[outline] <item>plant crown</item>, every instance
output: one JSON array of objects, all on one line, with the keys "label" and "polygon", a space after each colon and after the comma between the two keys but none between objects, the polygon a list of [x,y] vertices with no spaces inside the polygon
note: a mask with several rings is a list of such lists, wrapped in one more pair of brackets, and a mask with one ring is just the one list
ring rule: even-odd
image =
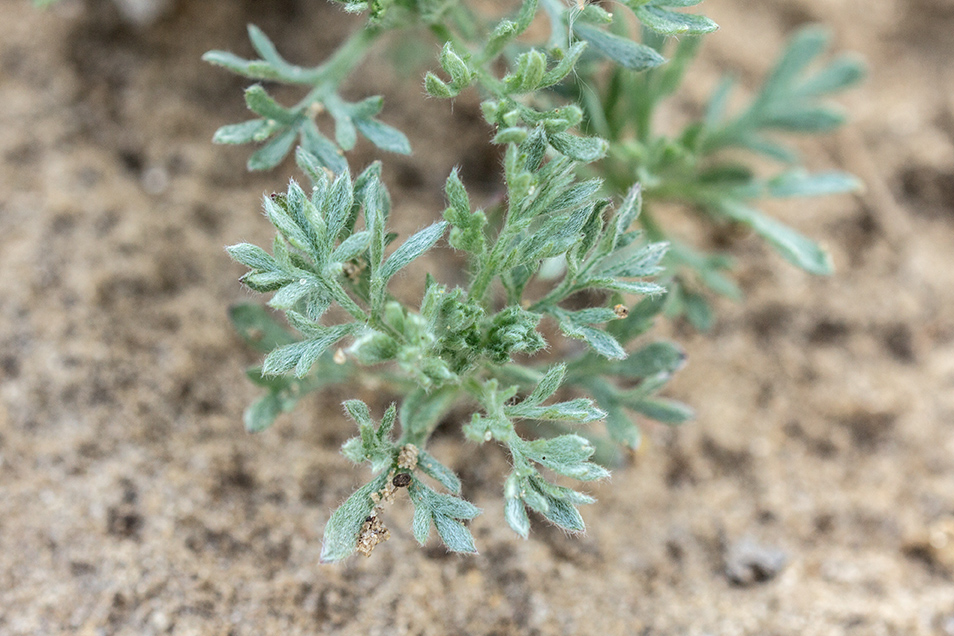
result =
[{"label": "plant crown", "polygon": [[[247,375],[267,392],[245,412],[246,429],[261,432],[312,389],[374,375],[403,397],[376,419],[364,402],[349,399],[343,406],[360,433],[341,448],[348,460],[369,463],[374,476],[333,513],[325,529],[322,561],[337,561],[357,551],[366,554],[388,534],[380,519],[382,503],[404,486],[414,506],[413,535],[424,545],[433,526],[450,551],[475,552],[475,543],[465,523],[481,511],[462,498],[459,478],[425,449],[430,437],[448,415],[466,407],[474,412],[462,432],[473,443],[497,442],[510,453],[512,470],[504,481],[504,515],[511,528],[525,538],[530,530],[529,508],[570,533],[585,530],[578,507],[593,498],[554,481],[554,475],[584,482],[607,478],[613,443],[633,450],[641,444],[637,416],[676,425],[693,416],[688,406],[656,395],[686,359],[679,346],[664,340],[632,345],[661,313],[684,317],[703,330],[713,321],[703,290],[738,298],[727,255],[703,252],[672,238],[650,208],[659,201],[689,204],[705,222],[747,225],[790,262],[818,275],[831,272],[830,258],[815,242],[757,210],[756,200],[849,192],[859,187],[856,178],[840,172],[808,173],[773,132],[822,133],[838,127],[845,116],[824,98],[859,81],[861,64],[845,56],[810,69],[827,44],[827,34],[815,27],[799,31],[749,103],[738,111],[728,108],[732,80],[720,83],[701,118],[670,137],[653,130],[653,114],[658,104],[677,90],[704,34],[718,28],[709,18],[680,11],[700,0],[629,0],[621,5],[629,15],[612,15],[595,4],[566,4],[561,0],[524,0],[507,18],[491,19],[461,0],[335,0],[351,13],[367,13],[367,20],[325,63],[309,68],[287,62],[261,29],[248,27],[257,60],[212,50],[205,60],[257,81],[301,86],[306,93],[295,106],[282,106],[258,83],[245,90],[253,120],[221,127],[213,141],[228,144],[260,143],[247,162],[250,170],[274,168],[292,151],[309,184],[263,198],[264,212],[277,231],[271,252],[244,242],[227,250],[250,271],[241,279],[252,290],[272,294],[269,306],[284,313],[294,335],[257,305],[233,307],[231,318],[245,340],[268,355]],[[349,103],[339,88],[374,43],[387,32],[424,28],[437,39],[441,72],[427,72],[423,88],[432,97],[451,98],[474,85],[483,97],[482,110],[504,152],[505,204],[476,210],[456,170],[446,179],[444,216],[401,241],[387,228],[392,205],[377,162],[353,177],[345,156],[361,135],[385,152],[410,153],[407,136],[378,118],[384,103],[379,95]],[[418,307],[402,304],[388,290],[395,275],[444,239],[467,258],[469,286],[452,288],[428,273]],[[765,179],[742,161],[748,154],[768,156],[784,165],[780,173]],[[549,344],[540,329],[546,320],[583,349]],[[315,120],[324,111],[334,120],[334,135],[323,134]],[[581,426],[599,420],[607,429],[604,437]],[[561,359],[536,362],[549,348],[561,352]],[[548,27],[545,38],[531,27],[539,17]],[[641,25],[636,41],[632,17]]]}]

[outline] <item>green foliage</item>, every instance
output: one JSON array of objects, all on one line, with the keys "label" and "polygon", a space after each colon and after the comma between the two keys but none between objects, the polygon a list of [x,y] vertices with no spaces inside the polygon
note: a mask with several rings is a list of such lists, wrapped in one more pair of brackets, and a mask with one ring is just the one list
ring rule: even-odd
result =
[{"label": "green foliage", "polygon": [[[262,431],[309,391],[331,384],[350,386],[369,378],[399,399],[376,423],[366,403],[349,399],[344,408],[360,433],[341,447],[347,459],[370,465],[372,478],[330,515],[321,560],[337,561],[357,551],[366,554],[389,535],[381,520],[384,506],[404,487],[415,510],[411,532],[424,545],[433,526],[450,551],[476,552],[467,523],[481,511],[461,497],[460,478],[426,451],[428,440],[450,413],[471,409],[462,434],[473,444],[495,443],[509,453],[512,471],[504,480],[504,517],[517,534],[528,537],[532,512],[572,533],[586,529],[578,507],[594,499],[553,479],[587,482],[606,478],[606,439],[629,450],[641,445],[642,422],[678,425],[694,416],[689,406],[658,395],[687,359],[679,345],[644,338],[660,315],[683,316],[702,330],[715,320],[702,289],[738,298],[727,254],[708,254],[672,238],[654,215],[656,201],[690,204],[708,222],[745,224],[791,262],[815,274],[831,272],[830,258],[815,242],[757,210],[757,200],[852,192],[859,182],[842,172],[807,172],[776,133],[825,133],[843,122],[841,113],[824,99],[861,79],[862,67],[847,57],[810,69],[827,42],[822,30],[800,31],[750,102],[734,115],[727,108],[732,81],[720,83],[703,117],[674,135],[653,130],[654,108],[677,90],[704,34],[719,28],[709,18],[681,11],[699,0],[628,0],[621,5],[632,16],[614,16],[598,6],[550,0],[523,0],[510,16],[493,20],[462,0],[334,0],[350,13],[367,13],[367,21],[323,64],[307,68],[287,62],[261,30],[249,26],[255,61],[214,50],[204,59],[254,80],[301,86],[307,93],[294,107],[281,106],[259,83],[246,90],[246,104],[257,118],[218,130],[216,143],[262,143],[249,160],[249,169],[273,168],[297,145],[296,162],[312,184],[263,198],[264,211],[277,233],[270,251],[245,243],[227,249],[248,271],[241,279],[251,290],[271,294],[269,306],[284,313],[290,332],[262,309],[235,307],[231,316],[241,336],[267,356],[249,377],[268,392],[245,413],[248,431]],[[456,169],[445,181],[446,208],[405,239],[389,231],[391,202],[377,162],[353,177],[344,154],[355,146],[358,132],[384,151],[410,153],[407,137],[378,119],[383,103],[379,96],[349,104],[338,89],[380,34],[424,28],[434,36],[435,67],[423,77],[423,92],[446,100],[474,87],[483,96],[482,111],[503,151],[506,199],[489,210],[476,209]],[[424,253],[445,243],[467,260],[467,284],[456,286],[412,266]],[[420,303],[402,303],[389,292],[394,277],[407,268],[405,290],[417,279]],[[744,160],[753,153],[785,164],[781,172],[764,178]],[[551,26],[544,42],[528,28],[542,14]],[[334,136],[320,132],[316,117],[325,111],[334,122]],[[642,26],[636,36],[630,17]]]},{"label": "green foliage", "polygon": [[[255,384],[267,390],[266,394],[256,399],[244,414],[245,428],[250,432],[259,432],[271,426],[280,413],[292,411],[302,396],[323,386],[347,381],[352,377],[353,365],[334,363],[329,355],[324,355],[317,360],[315,372],[303,378],[297,378],[285,376],[266,376],[261,367],[251,367],[247,372],[249,379]],[[283,327],[262,307],[250,304],[241,304],[230,309],[230,317],[237,332],[252,347],[265,353],[295,342],[295,337]]]},{"label": "green foliage", "polygon": [[[635,178],[641,183],[647,204],[659,201],[687,204],[704,214],[700,217],[716,224],[740,224],[750,228],[788,261],[809,272],[824,275],[832,273],[831,257],[814,241],[758,210],[758,199],[820,196],[858,191],[861,183],[853,176],[839,172],[811,173],[798,165],[797,153],[777,139],[778,133],[813,134],[827,133],[844,123],[844,113],[824,99],[857,83],[864,77],[864,66],[852,57],[842,56],[815,68],[811,66],[827,46],[828,34],[815,26],[798,31],[750,102],[733,116],[728,107],[734,80],[724,79],[715,90],[703,117],[690,123],[675,137],[655,133],[652,123],[655,107],[677,88],[690,61],[698,52],[700,38],[685,37],[674,43],[653,35],[646,40],[660,53],[673,48],[671,63],[636,76],[617,68],[604,85],[577,91],[585,110],[585,125],[611,143],[602,173],[615,190],[626,187]],[[703,289],[737,299],[741,293],[725,274],[732,261],[725,255],[703,253],[671,237],[653,213],[643,213],[642,226],[654,240],[667,240],[672,244],[662,279],[672,291],[667,314],[684,315],[699,328],[707,328],[713,319],[705,297],[696,290]],[[767,177],[759,176],[754,166],[743,162],[748,154],[783,163],[781,171]],[[637,12],[653,8],[651,3],[638,7]]]},{"label": "green foliage", "polygon": [[[212,139],[216,144],[263,144],[249,157],[248,170],[268,170],[279,164],[298,142],[300,148],[310,153],[318,163],[337,174],[348,170],[342,153],[355,147],[358,132],[382,150],[403,154],[412,152],[405,134],[375,118],[383,108],[383,100],[379,95],[354,103],[345,102],[338,93],[339,86],[361,59],[361,54],[378,36],[380,29],[372,25],[359,31],[326,63],[315,67],[302,67],[287,62],[264,32],[250,24],[248,30],[251,43],[261,59],[247,60],[228,52],[212,50],[204,55],[203,60],[252,79],[309,87],[308,93],[293,107],[285,107],[276,102],[259,83],[245,91],[246,106],[259,118],[221,127]],[[334,143],[319,130],[315,120],[321,111],[327,111],[335,121]]]},{"label": "green foliage", "polygon": [[[394,384],[408,393],[401,410],[401,436],[392,442],[397,410],[390,409],[376,428],[364,403],[351,399],[344,406],[361,433],[341,449],[350,460],[370,462],[374,474],[397,470],[399,449],[410,443],[422,449],[445,413],[460,401],[473,400],[480,408],[463,432],[478,444],[495,440],[511,452],[522,503],[569,531],[582,531],[584,525],[576,507],[590,498],[550,483],[533,465],[584,482],[608,476],[605,469],[589,461],[595,447],[574,433],[530,441],[519,436],[516,424],[524,420],[586,424],[608,416],[588,399],[550,400],[563,383],[583,387],[586,367],[608,375],[615,368],[599,361],[626,359],[624,344],[640,330],[624,330],[614,337],[601,325],[629,320],[607,305],[571,310],[562,306],[575,294],[592,288],[661,295],[663,289],[644,279],[658,272],[666,246],[644,241],[640,232],[626,229],[639,213],[638,188],[616,209],[599,196],[599,181],[576,181],[574,163],[565,157],[544,161],[545,135],[540,127],[518,144],[509,144],[507,152],[508,203],[500,226],[489,230],[484,213],[470,210],[469,196],[455,173],[448,180],[446,217],[417,232],[389,253],[389,199],[375,163],[353,181],[346,171],[333,179],[316,170],[310,196],[293,180],[285,193],[264,197],[263,208],[278,232],[270,252],[246,243],[227,248],[231,256],[250,270],[241,280],[253,290],[272,294],[269,306],[282,310],[300,337],[295,338],[258,311],[246,307],[233,312],[233,320],[247,340],[268,354],[254,378],[270,392],[248,411],[249,430],[261,430],[312,386],[353,380],[355,365],[394,367],[400,374]],[[391,278],[446,236],[449,227],[452,243],[471,258],[470,287],[450,289],[428,275],[419,308],[413,309],[396,302],[387,290]],[[416,509],[414,532],[424,542],[431,521],[449,549],[473,552],[473,541],[462,522],[476,515],[475,508],[452,502],[414,477],[408,490]],[[548,347],[540,328],[543,319],[552,319],[568,336],[582,339],[593,351],[542,373],[512,381],[507,370],[517,355],[534,355]],[[368,502],[380,487],[358,491],[329,521],[324,560],[335,560],[358,545],[355,534],[374,509]],[[562,257],[568,265],[561,281],[540,297],[528,292],[543,259]],[[417,468],[455,494],[460,490],[459,480],[431,456],[422,453]],[[328,317],[336,304],[348,319],[332,322]],[[303,165],[310,166],[307,151],[298,150]],[[501,294],[509,299],[502,307],[497,300]],[[512,402],[524,390],[526,399]],[[629,369],[627,382],[637,376]]]}]

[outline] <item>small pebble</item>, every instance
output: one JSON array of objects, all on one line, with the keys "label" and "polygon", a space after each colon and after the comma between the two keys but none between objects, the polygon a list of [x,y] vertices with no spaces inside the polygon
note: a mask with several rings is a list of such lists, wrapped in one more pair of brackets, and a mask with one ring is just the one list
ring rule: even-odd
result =
[{"label": "small pebble", "polygon": [[150,195],[157,195],[161,194],[167,190],[170,184],[170,180],[168,172],[164,167],[158,166],[154,166],[147,169],[142,175],[141,180],[143,189]]},{"label": "small pebble", "polygon": [[114,0],[124,19],[138,26],[143,27],[151,25],[159,19],[169,9],[170,5],[169,0]]},{"label": "small pebble", "polygon": [[949,576],[954,574],[954,516],[945,516],[934,521],[925,528],[921,528],[913,537],[907,539],[904,551],[908,556],[915,557],[923,561],[933,568]]},{"label": "small pebble", "polygon": [[728,579],[731,583],[741,586],[747,586],[771,580],[784,568],[788,561],[788,556],[784,551],[777,547],[760,544],[748,537],[744,537],[727,547],[725,558],[725,572]]}]

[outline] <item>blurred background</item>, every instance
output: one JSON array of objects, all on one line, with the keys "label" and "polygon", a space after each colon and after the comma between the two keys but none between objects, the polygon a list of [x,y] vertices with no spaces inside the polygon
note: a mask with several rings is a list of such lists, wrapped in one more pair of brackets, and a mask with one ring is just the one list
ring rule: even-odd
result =
[{"label": "blurred background", "polygon": [[[250,300],[222,246],[244,240],[263,244],[273,233],[258,209],[261,194],[284,188],[295,167],[288,162],[271,174],[246,173],[247,148],[213,147],[215,128],[244,119],[243,81],[199,61],[212,47],[250,56],[245,23],[262,26],[290,60],[313,65],[360,22],[321,0],[169,0],[152,13],[133,2],[67,0],[42,12],[25,0],[0,1],[0,503],[0,634],[562,634],[727,635],[954,634],[954,37],[954,5],[948,0],[709,0],[701,9],[723,27],[708,38],[686,88],[673,103],[673,117],[695,112],[725,71],[754,86],[796,27],[816,21],[832,29],[834,48],[859,52],[870,65],[870,80],[842,100],[853,116],[848,127],[831,137],[801,145],[810,169],[847,169],[866,181],[865,193],[773,207],[772,214],[827,245],[838,269],[831,279],[813,278],[785,263],[751,236],[736,243],[744,304],[720,303],[714,331],[701,335],[676,323],[656,331],[683,342],[691,359],[670,393],[697,408],[698,420],[678,430],[648,428],[642,452],[591,491],[600,501],[583,509],[589,533],[574,538],[535,519],[530,541],[519,540],[503,522],[500,493],[507,458],[495,449],[462,444],[451,426],[433,452],[463,476],[465,496],[486,510],[472,525],[482,555],[462,558],[414,543],[406,501],[393,506],[392,539],[367,559],[356,557],[338,566],[319,566],[321,531],[331,511],[366,476],[336,453],[352,431],[338,404],[352,393],[330,391],[307,400],[263,435],[246,435],[240,415],[255,393],[243,371],[256,358],[231,331],[226,312],[230,304]],[[348,89],[353,96],[385,95],[384,120],[409,133],[415,154],[384,157],[397,231],[406,234],[442,212],[442,182],[456,164],[481,205],[498,195],[498,160],[473,95],[450,102],[425,99],[413,59],[382,46]],[[355,169],[379,156],[363,144],[348,158]],[[366,394],[376,413],[390,397]],[[448,269],[459,262],[442,251]]]}]

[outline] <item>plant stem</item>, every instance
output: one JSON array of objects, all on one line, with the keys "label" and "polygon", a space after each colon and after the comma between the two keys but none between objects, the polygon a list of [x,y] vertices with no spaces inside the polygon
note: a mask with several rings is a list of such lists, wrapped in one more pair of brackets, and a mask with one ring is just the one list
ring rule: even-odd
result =
[{"label": "plant stem", "polygon": [[306,108],[312,104],[323,100],[325,96],[335,91],[353,69],[361,63],[369,50],[384,30],[378,27],[367,26],[352,33],[326,62],[314,69],[313,75],[308,80],[315,86],[293,109],[298,110]]},{"label": "plant stem", "polygon": [[486,254],[479,268],[468,295],[468,299],[477,301],[486,307],[486,295],[494,277],[500,273],[497,264],[504,260],[503,249],[510,249],[510,244],[513,238],[512,228],[509,223],[510,216],[509,209],[504,219],[504,225],[497,237],[492,250]]},{"label": "plant stem", "polygon": [[329,82],[337,86],[349,75],[352,70],[362,62],[365,55],[384,30],[380,27],[368,26],[351,34],[348,38],[336,51],[329,60],[319,67],[323,82]]},{"label": "plant stem", "polygon": [[565,276],[563,280],[545,296],[533,304],[528,310],[532,312],[538,312],[544,309],[548,306],[554,305],[571,293],[576,277],[571,280],[569,276]]},{"label": "plant stem", "polygon": [[551,48],[568,46],[568,32],[566,37],[561,37],[564,25],[563,18],[566,7],[557,0],[542,0],[542,5],[548,17],[551,27],[551,34],[548,44]]}]

